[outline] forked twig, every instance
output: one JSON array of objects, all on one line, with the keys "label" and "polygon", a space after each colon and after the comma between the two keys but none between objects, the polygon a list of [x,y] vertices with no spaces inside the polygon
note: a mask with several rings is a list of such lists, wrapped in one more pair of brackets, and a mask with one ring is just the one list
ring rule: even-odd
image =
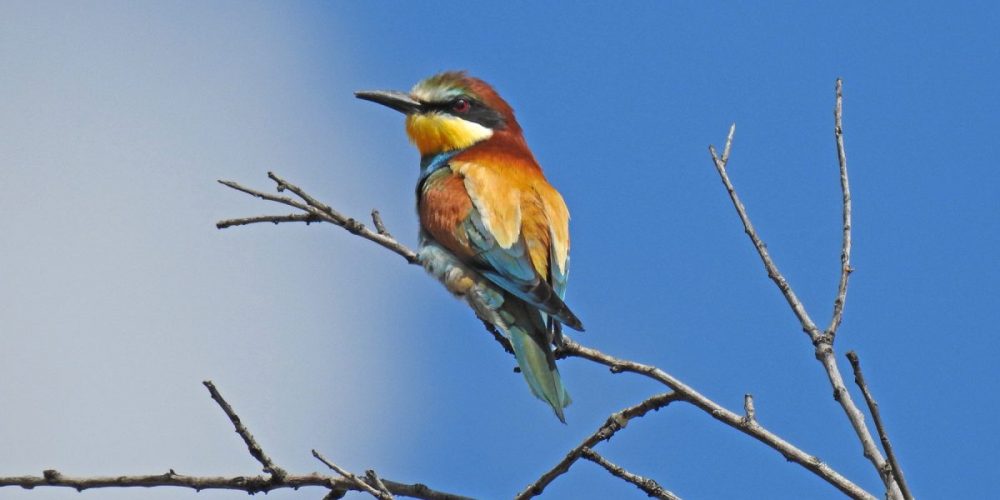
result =
[{"label": "forked twig", "polygon": [[641,417],[650,411],[657,410],[666,406],[675,401],[682,399],[681,395],[676,392],[670,392],[653,396],[633,406],[624,409],[611,415],[604,424],[577,446],[568,452],[564,458],[552,468],[523,490],[514,498],[518,500],[527,500],[541,494],[545,487],[561,475],[569,471],[570,467],[582,456],[583,450],[591,448],[602,441],[607,441],[627,425],[630,420]]},{"label": "forked twig", "polygon": [[265,200],[287,205],[305,212],[309,217],[290,218],[286,216],[264,216],[221,220],[215,226],[220,229],[241,225],[264,222],[278,223],[283,222],[327,222],[343,228],[349,232],[373,242],[399,255],[411,264],[419,264],[417,254],[392,237],[381,222],[381,218],[372,213],[376,220],[376,231],[371,230],[353,218],[347,217],[316,199],[297,186],[286,181],[272,172],[268,172],[268,177],[276,183],[278,192],[290,191],[303,201],[298,201],[286,196],[275,195],[245,187],[233,181],[219,180],[219,183],[233,189]]},{"label": "forked twig", "polygon": [[708,147],[716,169],[743,224],[745,231],[758,253],[770,279],[776,284],[814,346],[816,359],[820,361],[834,390],[834,398],[841,406],[861,444],[864,456],[869,459],[885,485],[890,498],[898,498],[900,493],[893,477],[886,472],[885,460],[878,448],[865,422],[864,414],[858,409],[845,385],[834,355],[833,344],[836,328],[839,324],[846,295],[847,279],[850,273],[850,196],[847,175],[846,157],[843,152],[842,119],[842,86],[839,78],[836,85],[835,128],[841,171],[841,185],[843,190],[844,214],[841,275],[831,328],[824,332],[818,328],[786,279],[780,272],[751,222],[745,208],[728,176],[727,170],[728,156],[736,124],[731,125],[723,155],[720,159],[713,145]]}]

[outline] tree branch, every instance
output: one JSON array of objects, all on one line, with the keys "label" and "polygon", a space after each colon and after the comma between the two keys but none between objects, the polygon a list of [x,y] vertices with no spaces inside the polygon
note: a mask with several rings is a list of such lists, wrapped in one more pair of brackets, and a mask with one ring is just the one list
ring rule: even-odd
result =
[{"label": "tree branch", "polygon": [[[55,470],[45,470],[42,476],[22,476],[0,477],[0,487],[9,486],[18,486],[28,490],[38,487],[66,487],[80,491],[97,488],[174,487],[190,488],[196,491],[209,490],[232,490],[253,494],[281,489],[291,489],[295,490],[305,487],[320,487],[335,491],[362,491],[357,485],[345,479],[314,473],[306,475],[287,474],[280,483],[274,482],[273,477],[264,475],[227,477],[217,476],[190,476],[178,474],[172,470],[160,475],[111,476],[79,477],[67,476]],[[386,487],[395,495],[428,500],[472,500],[468,497],[433,490],[422,484],[408,484],[385,480]]]},{"label": "tree branch", "polygon": [[[377,216],[376,231],[370,230],[363,224],[352,218],[347,217],[327,205],[320,202],[298,187],[284,180],[272,172],[268,172],[268,177],[276,183],[278,192],[289,190],[303,201],[297,201],[289,197],[275,195],[251,189],[232,181],[220,180],[218,182],[228,187],[262,199],[294,207],[310,215],[309,222],[316,221],[328,222],[344,229],[353,234],[373,242],[401,256],[410,264],[420,264],[416,253],[395,239],[385,230],[384,225],[378,228],[381,218]],[[216,224],[217,228],[222,229],[238,225],[266,222],[274,223],[300,221],[301,215],[297,219],[287,220],[288,216],[265,216],[223,220]]]},{"label": "tree branch", "polygon": [[674,390],[678,398],[695,406],[722,423],[748,435],[780,453],[788,460],[804,467],[852,498],[874,500],[875,497],[840,474],[817,457],[806,453],[764,427],[755,419],[748,419],[723,407],[659,368],[614,357],[592,348],[583,346],[566,337],[562,350],[567,356],[583,358],[609,367],[612,373],[631,372],[646,376],[661,383]]},{"label": "tree branch", "polygon": [[755,247],[771,280],[776,284],[799,321],[803,330],[810,338],[815,348],[815,355],[824,367],[834,392],[834,398],[842,407],[862,446],[864,456],[871,461],[883,482],[891,498],[898,498],[900,492],[891,474],[886,473],[885,461],[865,423],[864,415],[853,401],[837,365],[833,347],[834,334],[839,323],[846,295],[847,277],[850,273],[849,257],[850,253],[850,197],[847,176],[846,157],[841,153],[843,145],[841,118],[842,87],[839,79],[836,86],[835,129],[839,151],[844,204],[844,239],[842,249],[842,269],[837,300],[835,304],[834,321],[827,332],[820,331],[807,312],[804,306],[788,282],[780,272],[767,250],[766,245],[753,227],[745,208],[727,174],[728,155],[735,129],[735,123],[730,128],[722,158],[717,155],[714,146],[709,145],[709,151],[717,171],[744,226],[745,232]]},{"label": "tree branch", "polygon": [[734,122],[730,128],[724,149],[723,157],[719,157],[713,145],[709,145],[709,150],[717,170],[735,208],[744,226],[744,231],[751,240],[761,259],[769,278],[776,284],[801,324],[805,332],[815,344],[821,341],[821,332],[809,316],[804,307],[785,277],[781,274],[769,253],[766,245],[759,236],[748,216],[745,208],[728,176],[726,169],[736,126]]},{"label": "tree branch", "polygon": [[[242,491],[251,494],[279,489],[297,489],[307,486],[325,487],[332,492],[343,492],[348,490],[367,491],[372,487],[350,473],[342,474],[345,478],[336,478],[315,473],[304,475],[289,474],[281,468],[266,454],[232,407],[223,397],[212,382],[207,380],[203,382],[211,396],[231,421],[236,431],[245,443],[250,454],[261,464],[268,475],[224,477],[220,476],[190,476],[178,474],[172,469],[163,474],[151,475],[78,477],[67,476],[56,470],[45,470],[42,476],[22,476],[0,477],[0,486],[19,486],[25,489],[32,489],[36,487],[67,487],[80,491],[96,488],[162,487],[167,486],[190,488],[199,491],[210,489]],[[428,500],[472,500],[467,497],[434,490],[422,484],[409,484],[377,479],[380,490],[376,490],[376,496],[386,500],[391,499],[393,494]],[[313,454],[329,465],[327,461],[318,455],[314,449]]]},{"label": "tree branch", "polygon": [[650,497],[668,500],[681,500],[676,495],[662,487],[657,481],[634,474],[611,462],[590,448],[584,448],[581,452],[582,458],[586,459],[602,467],[616,477],[618,477],[634,485],[640,489]]},{"label": "tree branch", "polygon": [[855,382],[861,390],[873,419],[884,450],[885,450],[891,470],[891,473],[895,479],[905,500],[913,500],[914,497],[910,491],[902,470],[897,460],[892,446],[884,427],[880,414],[879,407],[870,392],[862,373],[858,356],[854,351],[849,351],[846,355],[853,369],[855,378]]},{"label": "tree branch", "polygon": [[546,486],[563,474],[582,456],[583,450],[591,448],[602,441],[607,441],[627,425],[631,419],[640,418],[650,411],[662,408],[675,401],[682,399],[681,395],[676,392],[670,392],[653,396],[633,406],[624,409],[611,415],[602,426],[589,436],[579,445],[568,452],[564,458],[551,469],[545,473],[516,496],[516,500],[526,500],[541,494]]}]

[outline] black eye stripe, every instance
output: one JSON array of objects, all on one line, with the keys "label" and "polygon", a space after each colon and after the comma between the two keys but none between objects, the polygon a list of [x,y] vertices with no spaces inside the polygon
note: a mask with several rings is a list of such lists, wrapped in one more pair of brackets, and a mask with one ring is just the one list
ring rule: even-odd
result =
[{"label": "black eye stripe", "polygon": [[[477,123],[491,129],[500,129],[505,128],[506,124],[502,116],[496,111],[489,108],[479,101],[465,96],[461,96],[445,102],[438,102],[424,103],[423,108],[425,112],[437,112],[459,117],[465,120]],[[458,100],[465,99],[469,105],[469,109],[462,113],[458,113],[454,112],[453,107]]]}]

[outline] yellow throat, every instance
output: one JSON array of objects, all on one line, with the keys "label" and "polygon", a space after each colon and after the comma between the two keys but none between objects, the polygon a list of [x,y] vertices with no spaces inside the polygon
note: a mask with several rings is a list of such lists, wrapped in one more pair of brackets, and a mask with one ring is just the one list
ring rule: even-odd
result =
[{"label": "yellow throat", "polygon": [[406,120],[406,130],[410,140],[414,143],[422,155],[434,154],[446,151],[465,148],[492,136],[494,131],[477,123],[472,122],[450,115],[440,113],[410,114]]}]

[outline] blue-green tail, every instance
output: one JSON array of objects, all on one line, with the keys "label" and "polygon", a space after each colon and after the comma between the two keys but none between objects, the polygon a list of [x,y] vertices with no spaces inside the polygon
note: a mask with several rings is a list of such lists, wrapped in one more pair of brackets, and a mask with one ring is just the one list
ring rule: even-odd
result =
[{"label": "blue-green tail", "polygon": [[518,364],[533,394],[551,406],[559,420],[565,423],[564,408],[571,404],[571,399],[561,380],[551,347],[552,335],[543,321],[540,313],[519,299],[508,296],[499,312],[507,324],[505,329],[513,347]]}]

